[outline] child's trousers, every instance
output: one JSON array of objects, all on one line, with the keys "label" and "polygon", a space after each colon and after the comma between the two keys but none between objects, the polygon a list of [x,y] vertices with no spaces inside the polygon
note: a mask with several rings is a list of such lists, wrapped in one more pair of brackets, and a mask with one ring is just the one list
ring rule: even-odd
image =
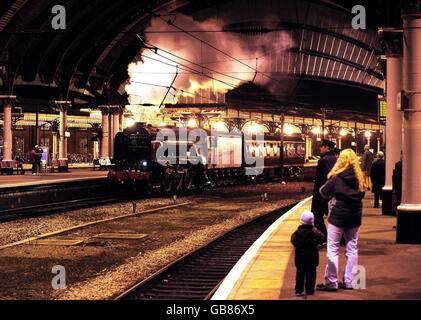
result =
[{"label": "child's trousers", "polygon": [[311,294],[314,293],[316,280],[316,269],[315,267],[305,268],[301,267],[297,267],[296,280],[295,292],[298,293],[302,293],[304,290],[304,285],[307,294]]}]

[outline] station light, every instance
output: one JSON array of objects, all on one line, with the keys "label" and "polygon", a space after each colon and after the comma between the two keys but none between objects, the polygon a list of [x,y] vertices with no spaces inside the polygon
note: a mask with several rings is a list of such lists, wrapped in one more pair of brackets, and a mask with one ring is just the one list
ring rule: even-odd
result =
[{"label": "station light", "polygon": [[340,132],[341,137],[342,136],[346,136],[348,133],[348,131],[344,129],[341,129]]},{"label": "station light", "polygon": [[284,129],[285,134],[287,135],[291,135],[293,132],[294,131],[291,125],[286,125]]},{"label": "station light", "polygon": [[167,125],[166,122],[161,122],[160,125],[161,127],[165,127]]},{"label": "station light", "polygon": [[252,124],[248,129],[248,132],[254,132],[261,131],[262,129],[260,125],[256,123]]},{"label": "station light", "polygon": [[369,138],[371,137],[371,132],[370,131],[366,131],[365,134],[366,137]]},{"label": "station light", "polygon": [[315,127],[312,129],[312,133],[316,134],[320,134],[321,130],[319,127]]},{"label": "station light", "polygon": [[194,128],[192,127],[197,127],[197,123],[195,119],[189,119],[187,125],[189,127]]},{"label": "station light", "polygon": [[219,131],[226,131],[227,129],[224,122],[220,121],[221,122],[217,122],[215,125],[215,128]]},{"label": "station light", "polygon": [[130,127],[134,125],[135,124],[135,120],[131,118],[130,118],[126,120],[126,127]]}]

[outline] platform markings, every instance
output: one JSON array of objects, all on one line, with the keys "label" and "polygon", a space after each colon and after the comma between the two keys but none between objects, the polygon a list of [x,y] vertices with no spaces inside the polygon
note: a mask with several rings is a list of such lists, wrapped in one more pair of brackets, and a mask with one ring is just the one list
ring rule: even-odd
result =
[{"label": "platform markings", "polygon": [[149,236],[147,234],[143,234],[125,233],[99,233],[101,234],[94,235],[93,238],[110,239],[132,239],[139,240],[145,238]]},{"label": "platform markings", "polygon": [[233,289],[235,285],[240,278],[246,268],[255,256],[261,247],[265,242],[279,226],[281,223],[313,197],[311,196],[304,199],[284,214],[269,227],[254,243],[246,252],[231,270],[213,296],[211,300],[226,300]]},{"label": "platform markings", "polygon": [[57,231],[40,235],[35,237],[31,237],[23,240],[8,244],[0,246],[0,250],[29,242],[55,235],[69,231],[101,223],[115,220],[147,213],[156,211],[169,209],[187,205],[192,202],[184,202],[186,203],[175,204],[157,208],[150,209],[135,213],[128,214],[96,221],[90,222],[76,226],[71,227]]}]

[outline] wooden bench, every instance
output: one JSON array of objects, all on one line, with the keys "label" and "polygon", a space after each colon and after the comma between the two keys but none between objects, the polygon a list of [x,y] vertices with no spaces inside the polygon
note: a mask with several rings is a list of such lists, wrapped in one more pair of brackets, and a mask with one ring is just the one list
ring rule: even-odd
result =
[{"label": "wooden bench", "polygon": [[2,175],[5,174],[12,175],[15,169],[17,170],[17,164],[16,160],[6,161],[5,162],[4,160],[0,162],[0,171]]},{"label": "wooden bench", "polygon": [[55,172],[57,169],[57,172],[68,172],[68,161],[66,160],[52,160],[51,163],[51,172]]}]

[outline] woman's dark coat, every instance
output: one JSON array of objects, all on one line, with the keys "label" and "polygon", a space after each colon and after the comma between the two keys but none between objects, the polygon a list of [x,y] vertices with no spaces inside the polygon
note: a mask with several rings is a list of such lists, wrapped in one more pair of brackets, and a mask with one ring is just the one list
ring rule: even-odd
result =
[{"label": "woman's dark coat", "polygon": [[320,244],[326,241],[326,237],[316,228],[312,225],[305,224],[298,227],[298,229],[292,234],[291,239],[292,244],[295,246],[295,266],[301,268],[314,268],[318,266],[319,262],[318,244]]},{"label": "woman's dark coat", "polygon": [[357,178],[352,167],[351,167],[331,178],[320,188],[320,193],[322,197],[329,201],[329,209],[328,222],[336,227],[351,228],[356,227],[361,225],[362,213],[362,199],[366,193],[359,191]]}]

